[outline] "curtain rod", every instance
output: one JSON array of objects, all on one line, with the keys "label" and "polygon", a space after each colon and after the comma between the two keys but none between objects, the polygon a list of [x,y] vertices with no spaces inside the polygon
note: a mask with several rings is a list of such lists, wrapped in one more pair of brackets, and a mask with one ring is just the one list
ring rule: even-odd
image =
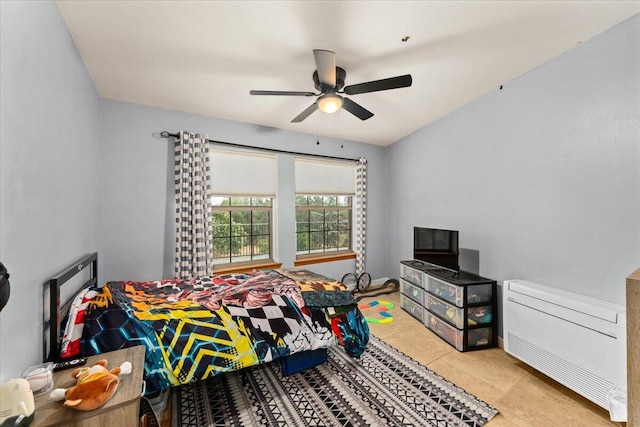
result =
[{"label": "curtain rod", "polygon": [[[359,161],[359,159],[347,158],[330,156],[315,154],[296,152],[262,147],[245,145],[241,144],[212,140],[207,138],[207,142],[211,144],[231,146],[232,147],[249,149],[272,152],[276,153],[285,154],[289,154],[303,156],[322,158],[327,159],[348,161],[357,162]],[[179,134],[172,134],[167,131],[163,131],[159,133],[161,137],[168,138],[170,137],[179,138]]]}]

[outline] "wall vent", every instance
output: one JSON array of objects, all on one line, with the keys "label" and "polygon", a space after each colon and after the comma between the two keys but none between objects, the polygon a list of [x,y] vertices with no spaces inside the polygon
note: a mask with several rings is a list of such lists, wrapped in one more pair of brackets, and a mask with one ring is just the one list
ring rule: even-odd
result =
[{"label": "wall vent", "polygon": [[505,351],[567,387],[604,408],[609,409],[608,396],[616,386],[626,387],[626,314],[624,306],[526,281],[512,280],[503,283],[503,334]]},{"label": "wall vent", "polygon": [[603,407],[608,408],[608,395],[613,389],[615,385],[610,382],[579,367],[513,334],[509,333],[509,352],[523,361],[567,387],[598,404]]}]

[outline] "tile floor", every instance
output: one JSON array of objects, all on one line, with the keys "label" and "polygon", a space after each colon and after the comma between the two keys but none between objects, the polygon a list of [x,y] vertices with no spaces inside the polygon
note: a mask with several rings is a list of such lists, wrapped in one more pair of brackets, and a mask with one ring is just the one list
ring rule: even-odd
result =
[{"label": "tile floor", "polygon": [[[396,305],[392,311],[395,320],[388,324],[369,324],[371,333],[425,365],[442,376],[495,407],[501,412],[486,425],[490,427],[512,426],[557,427],[569,427],[622,426],[626,424],[610,422],[608,411],[531,368],[498,348],[461,353],[456,350],[430,331],[422,324],[399,307],[400,295],[397,291],[393,294],[362,299],[361,304],[376,299],[392,302]],[[364,314],[375,314],[374,308],[362,310]]]}]

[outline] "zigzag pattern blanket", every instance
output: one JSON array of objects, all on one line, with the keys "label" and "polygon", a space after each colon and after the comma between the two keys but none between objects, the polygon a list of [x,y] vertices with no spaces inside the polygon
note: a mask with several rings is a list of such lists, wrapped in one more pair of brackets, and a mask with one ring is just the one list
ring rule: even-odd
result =
[{"label": "zigzag pattern blanket", "polygon": [[[348,305],[349,297],[344,294],[339,297],[347,312],[333,320],[333,329],[323,307],[311,307],[306,304],[299,283],[287,276],[285,271],[265,270],[246,273],[231,274],[187,280],[170,280],[143,282],[108,282],[89,302],[84,317],[81,346],[83,355],[96,354],[134,345],[146,345],[145,378],[148,394],[173,386],[198,381],[222,372],[231,371],[267,362],[299,352],[327,347],[337,342],[334,333],[340,335],[340,342],[349,354],[357,356],[363,352],[368,340],[368,328],[355,303]],[[328,279],[305,271],[304,276],[315,283]],[[336,291],[345,290],[339,282],[331,281],[327,288],[339,287]]]}]

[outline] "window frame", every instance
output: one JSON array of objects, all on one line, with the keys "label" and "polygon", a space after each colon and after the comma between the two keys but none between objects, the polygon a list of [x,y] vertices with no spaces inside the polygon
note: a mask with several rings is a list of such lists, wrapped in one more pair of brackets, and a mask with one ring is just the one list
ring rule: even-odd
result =
[{"label": "window frame", "polygon": [[[267,258],[254,259],[239,261],[233,261],[234,257],[230,248],[228,262],[222,263],[213,263],[213,269],[216,273],[224,271],[240,271],[249,270],[255,268],[266,268],[275,266],[277,263],[273,260],[274,252],[274,205],[275,197],[269,196],[237,195],[239,196],[220,195],[213,196],[211,203],[212,217],[215,212],[228,212],[230,221],[231,222],[233,212],[244,211],[250,212],[251,220],[249,224],[251,232],[245,236],[251,241],[254,237],[265,236],[265,234],[254,234],[253,212],[257,211],[268,212],[268,237],[269,253]],[[232,199],[238,198],[244,198],[249,199],[249,205],[236,205],[232,203]],[[254,205],[254,199],[269,199],[271,203],[267,206],[261,205]],[[226,199],[228,204],[214,205],[214,200],[219,198]],[[230,245],[233,238],[231,224],[229,224],[229,233],[227,238]],[[214,243],[217,238],[222,239],[222,237],[215,237],[215,233],[212,229],[212,238]],[[214,227],[213,218],[209,226]],[[249,256],[254,258],[253,252]],[[221,259],[214,256],[214,260]]]},{"label": "window frame", "polygon": [[[296,241],[295,258],[294,265],[297,266],[332,261],[348,259],[352,259],[356,257],[355,251],[353,250],[354,238],[354,205],[355,197],[351,194],[296,194],[295,203],[294,203],[296,223],[295,231]],[[298,248],[298,237],[301,232],[298,229],[298,211],[312,211],[319,210],[323,211],[323,224],[321,233],[323,234],[323,247],[322,251],[313,252],[309,247],[306,253],[301,253]],[[327,250],[325,243],[327,229],[325,220],[327,211],[348,211],[348,249],[341,249]],[[308,197],[322,197],[322,205],[298,205],[298,197],[305,197],[308,203]],[[338,205],[340,204],[325,205],[325,200],[330,197],[346,197],[349,201],[348,205]],[[310,229],[302,232],[309,234],[309,240],[311,240],[310,233],[318,232]]]}]

